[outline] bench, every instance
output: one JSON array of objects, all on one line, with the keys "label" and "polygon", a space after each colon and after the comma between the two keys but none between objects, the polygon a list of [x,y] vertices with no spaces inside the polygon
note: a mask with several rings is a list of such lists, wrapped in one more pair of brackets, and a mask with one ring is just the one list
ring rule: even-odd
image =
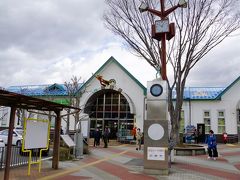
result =
[{"label": "bench", "polygon": [[133,142],[131,141],[134,141],[133,136],[122,136],[118,137],[119,142],[125,143],[129,143],[132,144]]},{"label": "bench", "polygon": [[238,135],[228,135],[227,139],[227,143],[234,143],[238,142]]}]

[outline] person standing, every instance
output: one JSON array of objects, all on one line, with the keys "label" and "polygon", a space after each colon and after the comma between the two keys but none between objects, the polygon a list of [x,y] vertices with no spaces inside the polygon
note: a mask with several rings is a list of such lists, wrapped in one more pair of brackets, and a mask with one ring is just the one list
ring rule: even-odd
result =
[{"label": "person standing", "polygon": [[94,133],[94,147],[97,146],[95,147],[100,146],[100,141],[101,135],[99,129],[97,128]]},{"label": "person standing", "polygon": [[216,160],[216,159],[218,156],[217,147],[216,136],[214,134],[213,130],[211,130],[210,129],[209,134],[206,139],[205,142],[208,146],[208,159],[211,159]]},{"label": "person standing", "polygon": [[197,145],[198,143],[198,134],[199,134],[197,129],[194,129],[193,135],[194,141]]},{"label": "person standing", "polygon": [[110,140],[111,130],[110,128],[106,128],[108,129],[108,144]]},{"label": "person standing", "polygon": [[135,126],[132,131],[133,138],[136,142],[136,136],[137,128]]},{"label": "person standing", "polygon": [[108,146],[108,140],[109,132],[107,127],[106,127],[103,133],[104,149],[105,148],[109,147]]},{"label": "person standing", "polygon": [[227,136],[228,136],[226,132],[224,132],[223,135],[223,141],[226,145],[227,141]]},{"label": "person standing", "polygon": [[142,137],[143,135],[140,129],[141,128],[138,128],[136,134],[136,147],[137,145],[136,150],[141,150]]}]

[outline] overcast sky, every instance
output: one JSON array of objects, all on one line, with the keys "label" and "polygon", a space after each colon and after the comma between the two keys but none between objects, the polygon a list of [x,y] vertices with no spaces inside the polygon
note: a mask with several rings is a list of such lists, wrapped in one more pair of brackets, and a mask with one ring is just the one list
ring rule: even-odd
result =
[{"label": "overcast sky", "polygon": [[[117,60],[145,86],[147,81],[155,78],[155,71],[143,59],[139,59],[132,55],[123,47],[118,38],[105,28],[103,24],[102,17],[105,7],[104,0],[0,0],[0,62],[1,66],[0,73],[0,86],[5,87],[16,85],[34,85],[43,84],[62,83],[69,80],[74,75],[80,77],[86,81],[111,55]],[[227,86],[240,75],[240,35],[227,39],[198,64],[189,76],[187,83],[188,86]]]}]

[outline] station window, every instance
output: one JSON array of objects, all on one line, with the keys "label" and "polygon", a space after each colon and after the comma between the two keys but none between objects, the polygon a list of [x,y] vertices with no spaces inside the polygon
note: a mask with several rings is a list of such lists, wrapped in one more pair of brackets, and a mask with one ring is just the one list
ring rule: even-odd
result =
[{"label": "station window", "polygon": [[225,132],[225,115],[224,111],[218,111],[218,133],[221,134]]},{"label": "station window", "polygon": [[211,128],[211,124],[210,111],[204,111],[203,116],[205,127],[205,132],[209,132]]}]

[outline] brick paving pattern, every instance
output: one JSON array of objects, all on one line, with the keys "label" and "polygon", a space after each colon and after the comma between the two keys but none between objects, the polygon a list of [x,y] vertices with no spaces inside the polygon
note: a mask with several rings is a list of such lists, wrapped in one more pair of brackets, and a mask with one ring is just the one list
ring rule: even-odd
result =
[{"label": "brick paving pattern", "polygon": [[[51,168],[51,160],[44,161],[42,165],[42,169],[40,173],[38,171],[38,165],[31,165],[31,175],[27,177],[27,166],[24,166],[10,169],[10,180],[19,180],[54,179],[61,180],[94,179],[98,180],[117,179],[124,179],[129,180],[136,179],[140,180],[142,179],[146,180],[157,179],[190,180],[221,179],[240,180],[240,144],[232,145],[226,145],[224,144],[218,145],[218,149],[220,157],[215,161],[207,159],[207,155],[189,156],[175,156],[174,161],[171,165],[170,173],[169,176],[152,175],[144,174],[143,171],[143,151],[136,151],[134,145],[120,145],[116,143],[113,147],[110,143],[109,148],[97,147],[99,148],[90,147],[90,154],[84,156],[84,158],[77,161],[68,161],[60,162],[58,171]],[[0,179],[3,179],[4,170],[0,170]]]}]

